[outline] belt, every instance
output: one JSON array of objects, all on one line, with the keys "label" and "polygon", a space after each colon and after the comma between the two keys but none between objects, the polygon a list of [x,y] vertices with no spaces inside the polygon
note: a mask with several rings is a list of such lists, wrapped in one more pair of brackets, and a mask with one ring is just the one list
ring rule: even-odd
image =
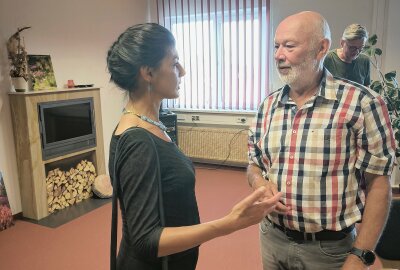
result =
[{"label": "belt", "polygon": [[276,224],[272,222],[271,222],[273,227],[276,228],[281,231],[287,236],[289,240],[298,241],[335,241],[343,239],[350,233],[354,230],[354,225],[352,225],[340,231],[323,230],[319,232],[313,233],[299,232],[301,231],[291,230],[289,229]]}]

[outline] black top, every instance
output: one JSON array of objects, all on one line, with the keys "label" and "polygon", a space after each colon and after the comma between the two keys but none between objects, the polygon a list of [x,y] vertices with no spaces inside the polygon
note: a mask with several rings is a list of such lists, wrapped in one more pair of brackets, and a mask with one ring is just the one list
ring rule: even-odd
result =
[{"label": "black top", "polygon": [[[131,128],[125,132],[123,136],[113,134],[110,145],[109,166],[110,176],[114,175],[114,164],[115,152],[118,141],[120,140],[116,173],[120,188],[118,192],[123,226],[122,239],[117,261],[118,269],[135,269],[148,270],[161,269],[161,260],[157,257],[159,240],[162,230],[160,220],[158,199],[159,186],[157,176],[156,153],[150,138],[154,140],[159,157],[165,222],[167,227],[173,227],[200,224],[199,216],[195,192],[195,176],[194,167],[190,159],[185,156],[174,143],[165,141],[144,129],[140,128]],[[198,253],[198,247],[187,251],[175,254],[169,256],[169,270],[186,270],[195,269]]]},{"label": "black top", "polygon": [[329,71],[333,76],[342,78],[350,80],[358,83],[365,86],[369,86],[371,82],[370,75],[370,64],[369,57],[365,55],[361,54],[354,60],[350,63],[347,63],[341,60],[337,53],[336,49],[329,51],[324,61],[324,65]]}]

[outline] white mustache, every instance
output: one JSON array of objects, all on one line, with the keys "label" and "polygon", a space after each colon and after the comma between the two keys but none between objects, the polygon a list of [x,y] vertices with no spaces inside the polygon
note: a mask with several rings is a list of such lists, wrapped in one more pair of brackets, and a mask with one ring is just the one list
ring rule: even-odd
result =
[{"label": "white mustache", "polygon": [[281,63],[277,63],[276,66],[279,68],[291,68],[291,65],[289,65]]}]

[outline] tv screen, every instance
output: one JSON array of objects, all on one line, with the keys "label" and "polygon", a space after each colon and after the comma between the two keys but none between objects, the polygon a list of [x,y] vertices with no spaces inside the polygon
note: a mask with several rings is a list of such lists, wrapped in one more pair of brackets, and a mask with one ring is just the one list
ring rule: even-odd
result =
[{"label": "tv screen", "polygon": [[81,104],[73,104],[47,108],[43,109],[44,116],[44,120],[46,135],[46,142],[49,143],[75,138],[82,136],[92,134],[91,119],[91,112],[90,103],[83,103]]},{"label": "tv screen", "polygon": [[58,156],[95,145],[95,129],[93,115],[93,98],[87,98],[83,99],[79,99],[60,101],[42,103],[38,104],[39,108],[39,117],[41,130],[43,151],[45,159],[46,158]]}]

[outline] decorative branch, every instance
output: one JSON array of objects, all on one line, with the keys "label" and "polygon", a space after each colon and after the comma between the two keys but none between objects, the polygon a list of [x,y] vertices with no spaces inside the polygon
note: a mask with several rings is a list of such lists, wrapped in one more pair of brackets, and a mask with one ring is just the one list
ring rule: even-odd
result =
[{"label": "decorative branch", "polygon": [[27,53],[24,46],[21,41],[20,33],[25,30],[32,27],[21,27],[23,28],[18,28],[17,32],[16,32],[8,39],[7,44],[8,57],[10,61],[10,77],[23,77],[27,81],[29,77],[27,58]]}]

